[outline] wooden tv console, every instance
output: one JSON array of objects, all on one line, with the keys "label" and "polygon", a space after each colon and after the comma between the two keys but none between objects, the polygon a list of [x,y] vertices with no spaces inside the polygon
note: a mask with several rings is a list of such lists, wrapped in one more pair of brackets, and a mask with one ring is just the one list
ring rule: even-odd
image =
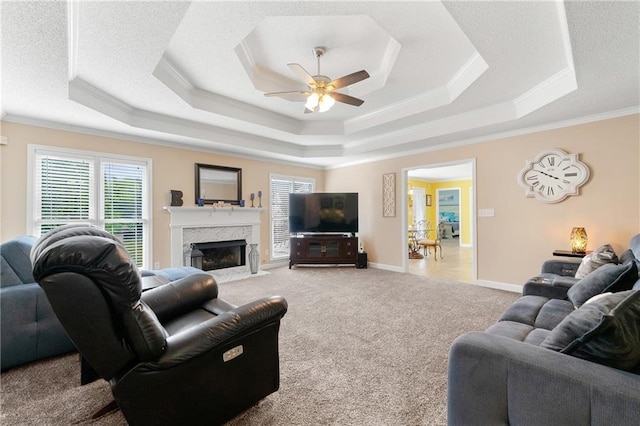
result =
[{"label": "wooden tv console", "polygon": [[357,268],[358,264],[358,238],[351,236],[327,234],[309,235],[295,236],[290,238],[290,256],[289,269],[296,264],[354,264]]}]

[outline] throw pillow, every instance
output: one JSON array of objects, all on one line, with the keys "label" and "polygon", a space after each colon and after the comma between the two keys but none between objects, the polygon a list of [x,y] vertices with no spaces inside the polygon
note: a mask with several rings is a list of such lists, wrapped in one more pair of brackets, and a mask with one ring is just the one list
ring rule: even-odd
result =
[{"label": "throw pillow", "polygon": [[607,244],[599,247],[591,253],[583,258],[581,263],[574,277],[580,279],[585,277],[590,273],[594,271],[598,268],[608,263],[618,263],[618,258],[611,245]]},{"label": "throw pillow", "polygon": [[632,263],[619,265],[609,264],[603,266],[591,273],[586,277],[573,284],[567,293],[569,300],[573,303],[576,308],[580,308],[587,300],[597,294],[605,292],[617,292],[631,289],[638,278],[638,272],[635,262],[630,262]]},{"label": "throw pillow", "polygon": [[629,371],[637,367],[640,363],[640,291],[629,290],[623,292],[613,293],[583,306],[566,317],[551,331],[541,344],[542,347],[616,368]]},{"label": "throw pillow", "polygon": [[606,297],[614,293],[610,292],[607,292],[605,293],[601,293],[594,296],[587,300],[583,305],[583,306],[587,304],[592,303],[604,297]]}]

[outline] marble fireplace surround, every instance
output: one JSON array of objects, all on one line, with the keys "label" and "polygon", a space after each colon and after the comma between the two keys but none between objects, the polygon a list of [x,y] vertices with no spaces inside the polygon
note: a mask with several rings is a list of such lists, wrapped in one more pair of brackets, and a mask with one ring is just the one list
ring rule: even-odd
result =
[{"label": "marble fireplace surround", "polygon": [[[260,214],[264,208],[236,207],[213,207],[208,205],[201,207],[163,207],[171,216],[170,220],[171,238],[171,267],[190,266],[190,259],[185,261],[185,255],[190,249],[191,243],[199,243],[243,239],[249,244],[260,244]],[[245,265],[227,269],[243,269],[249,270],[249,262],[247,257]],[[250,250],[247,246],[246,255],[248,256]]]}]

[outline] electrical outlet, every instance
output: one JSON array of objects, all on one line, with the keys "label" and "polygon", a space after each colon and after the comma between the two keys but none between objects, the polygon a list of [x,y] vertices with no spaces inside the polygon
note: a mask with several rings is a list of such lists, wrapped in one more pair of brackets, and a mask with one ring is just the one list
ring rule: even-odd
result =
[{"label": "electrical outlet", "polygon": [[160,262],[155,262],[154,265],[154,269],[160,269]]},{"label": "electrical outlet", "polygon": [[479,209],[478,212],[478,216],[481,217],[491,217],[495,216],[495,212],[494,209]]}]

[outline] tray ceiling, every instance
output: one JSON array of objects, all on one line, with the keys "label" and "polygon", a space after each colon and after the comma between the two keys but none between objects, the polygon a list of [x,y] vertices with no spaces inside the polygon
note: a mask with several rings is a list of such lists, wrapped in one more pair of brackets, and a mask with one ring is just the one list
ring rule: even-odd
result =
[{"label": "tray ceiling", "polygon": [[[199,149],[327,167],[481,140],[486,137],[593,117],[605,117],[639,112],[639,34],[640,2],[393,2],[316,2],[197,1],[193,2],[82,1],[78,2],[2,2],[2,112],[4,120],[66,128],[155,143],[188,146]],[[361,108],[338,103],[327,113],[303,114],[303,103],[263,96],[265,92],[305,89],[286,65],[294,61],[316,75],[315,45],[328,48],[321,60],[321,73],[333,79],[365,68],[372,77],[340,91],[365,100]]]}]

